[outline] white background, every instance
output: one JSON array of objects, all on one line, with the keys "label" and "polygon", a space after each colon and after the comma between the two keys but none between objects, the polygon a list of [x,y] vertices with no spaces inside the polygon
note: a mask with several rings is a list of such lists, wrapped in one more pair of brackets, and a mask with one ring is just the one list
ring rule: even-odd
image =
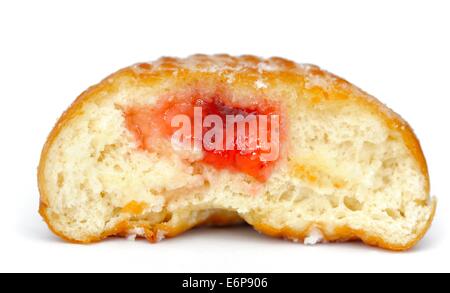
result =
[{"label": "white background", "polygon": [[[449,171],[450,41],[450,1],[281,1],[102,1],[0,1],[0,125],[1,129],[0,162],[1,197],[0,204],[0,271],[115,272],[123,271],[170,272],[348,272],[450,271],[449,213],[450,209]],[[57,118],[79,93],[117,69],[139,61],[150,61],[163,55],[186,56],[194,53],[254,54],[266,57],[275,55],[301,62],[314,63],[343,77],[374,95],[401,114],[413,127],[420,140],[429,165],[433,195],[438,197],[438,208],[434,223],[424,239],[410,252],[394,253],[356,243],[344,244],[327,244],[310,247],[260,235],[248,227],[198,229],[155,245],[142,241],[130,242],[115,238],[95,245],[75,245],[62,242],[51,234],[37,213],[39,196],[36,181],[36,170],[42,145]]]}]

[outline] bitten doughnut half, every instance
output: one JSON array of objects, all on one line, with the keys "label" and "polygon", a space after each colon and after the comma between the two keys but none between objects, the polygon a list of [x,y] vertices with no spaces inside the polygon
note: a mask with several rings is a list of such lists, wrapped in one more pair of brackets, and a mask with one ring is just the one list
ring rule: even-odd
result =
[{"label": "bitten doughnut half", "polygon": [[[201,224],[229,224],[244,221],[265,234],[311,244],[323,241],[343,241],[360,239],[367,244],[393,250],[406,250],[418,242],[430,226],[437,202],[429,196],[429,181],[426,163],[418,141],[407,123],[377,100],[346,81],[313,65],[302,65],[280,58],[261,59],[253,56],[195,55],[184,59],[162,58],[152,63],[141,63],[121,70],[84,92],[62,116],[50,134],[42,153],[38,174],[40,196],[40,213],[54,233],[71,242],[87,243],[113,236],[145,237],[152,242],[176,235]],[[232,114],[278,116],[278,156],[272,159],[263,158],[262,148],[254,152],[230,149],[219,151],[207,149],[205,144],[189,150],[177,147],[173,139],[176,130],[172,118],[182,113],[195,124],[193,116],[194,107],[199,107],[204,115],[212,115],[224,119]],[[267,131],[273,140],[277,128],[268,124]],[[209,128],[203,125],[199,134],[204,138]]]}]

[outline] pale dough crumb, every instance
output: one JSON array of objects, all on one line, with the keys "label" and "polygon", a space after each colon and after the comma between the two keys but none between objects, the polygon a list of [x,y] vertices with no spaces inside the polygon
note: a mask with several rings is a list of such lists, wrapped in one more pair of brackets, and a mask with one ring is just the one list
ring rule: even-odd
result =
[{"label": "pale dough crumb", "polygon": [[256,88],[258,89],[267,88],[267,86],[262,80],[258,79],[255,83]]},{"label": "pale dough crumb", "polygon": [[313,228],[309,233],[307,237],[304,240],[304,244],[307,245],[313,245],[322,242],[323,238],[323,235],[319,229],[315,228]]},{"label": "pale dough crumb", "polygon": [[135,240],[137,236],[145,236],[145,230],[142,228],[134,228],[128,231],[128,236],[125,238],[130,241],[135,241]]},{"label": "pale dough crumb", "polygon": [[164,239],[165,239],[165,237],[166,231],[162,230],[158,230],[156,235],[156,239],[158,242]]}]

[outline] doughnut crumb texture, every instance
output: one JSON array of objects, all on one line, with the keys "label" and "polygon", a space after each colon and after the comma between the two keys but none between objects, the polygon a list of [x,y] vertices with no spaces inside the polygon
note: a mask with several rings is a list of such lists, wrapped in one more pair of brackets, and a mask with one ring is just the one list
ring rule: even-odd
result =
[{"label": "doughnut crumb texture", "polygon": [[[302,65],[280,58],[263,59],[254,56],[194,55],[187,58],[161,58],[154,62],[136,64],[118,71],[81,94],[59,120],[44,145],[38,170],[40,197],[40,213],[52,231],[63,239],[78,243],[90,243],[112,236],[121,236],[131,240],[141,237],[157,243],[200,225],[228,225],[244,221],[261,233],[310,245],[322,242],[360,240],[367,244],[393,250],[404,250],[412,247],[422,238],[432,222],[437,201],[429,196],[429,180],[426,162],[418,141],[409,125],[400,117],[376,99],[344,80],[313,65]],[[174,130],[170,124],[171,116],[181,114],[192,115],[194,106],[200,106],[203,114],[215,114],[223,119],[228,114],[279,114],[279,155],[275,161],[262,160],[263,151],[248,153],[236,151],[212,152],[204,148],[179,151],[170,140]]]}]

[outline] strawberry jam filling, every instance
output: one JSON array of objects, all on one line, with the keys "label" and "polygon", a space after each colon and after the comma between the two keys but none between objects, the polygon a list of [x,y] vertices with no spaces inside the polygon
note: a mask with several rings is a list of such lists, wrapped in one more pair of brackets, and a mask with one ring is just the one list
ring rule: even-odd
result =
[{"label": "strawberry jam filling", "polygon": [[140,149],[151,151],[155,150],[155,145],[162,139],[173,142],[176,134],[186,142],[194,149],[200,149],[202,153],[200,161],[217,169],[227,169],[232,171],[245,173],[262,182],[266,181],[270,175],[279,156],[280,142],[280,119],[277,106],[264,102],[244,107],[226,102],[217,97],[206,98],[197,97],[166,99],[154,106],[136,106],[130,107],[123,112],[128,130],[133,134]]}]

